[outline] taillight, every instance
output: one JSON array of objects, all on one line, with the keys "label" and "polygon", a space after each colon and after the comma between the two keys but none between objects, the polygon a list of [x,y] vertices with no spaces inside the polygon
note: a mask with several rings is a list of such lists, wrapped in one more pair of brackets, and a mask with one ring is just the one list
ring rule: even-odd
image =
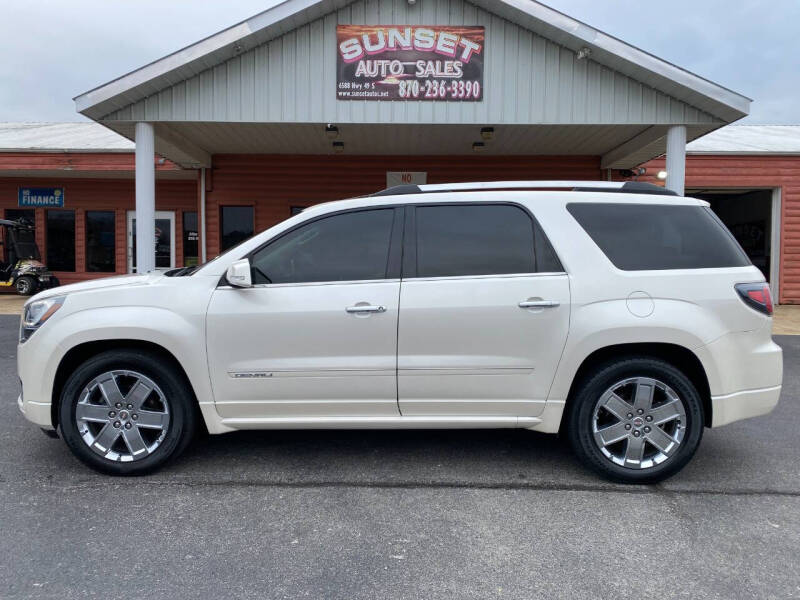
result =
[{"label": "taillight", "polygon": [[773,314],[773,306],[769,287],[767,283],[762,282],[760,283],[743,283],[735,285],[735,289],[745,303],[749,306],[769,316]]}]

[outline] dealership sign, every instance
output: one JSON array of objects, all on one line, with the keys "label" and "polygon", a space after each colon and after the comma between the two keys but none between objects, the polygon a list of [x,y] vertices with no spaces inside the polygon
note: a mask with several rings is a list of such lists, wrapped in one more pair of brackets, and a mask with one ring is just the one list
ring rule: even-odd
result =
[{"label": "dealership sign", "polygon": [[64,206],[64,188],[47,188],[33,187],[31,188],[18,188],[18,206],[23,207],[46,207],[48,208]]},{"label": "dealership sign", "polygon": [[483,99],[483,76],[485,28],[478,26],[337,25],[337,99],[383,101],[402,100],[475,102]]}]

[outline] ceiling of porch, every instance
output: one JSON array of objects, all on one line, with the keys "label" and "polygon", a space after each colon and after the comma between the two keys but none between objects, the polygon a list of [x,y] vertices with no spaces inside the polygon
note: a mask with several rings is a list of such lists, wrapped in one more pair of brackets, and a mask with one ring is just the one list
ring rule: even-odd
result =
[{"label": "ceiling of porch", "polygon": [[[338,124],[339,133],[334,139],[325,132],[325,124],[291,123],[233,123],[171,122],[155,124],[157,153],[186,167],[209,166],[213,154],[298,154],[321,155],[334,153],[333,141],[344,143],[343,153],[354,155],[465,155],[474,154],[473,143],[484,142],[481,153],[489,155],[587,155],[603,157],[603,168],[630,168],[664,152],[667,125],[502,125],[494,127],[491,139],[482,139],[480,125]],[[126,137],[133,138],[135,125],[131,122],[111,122],[105,124]],[[694,139],[718,125],[689,125],[687,139]]]}]

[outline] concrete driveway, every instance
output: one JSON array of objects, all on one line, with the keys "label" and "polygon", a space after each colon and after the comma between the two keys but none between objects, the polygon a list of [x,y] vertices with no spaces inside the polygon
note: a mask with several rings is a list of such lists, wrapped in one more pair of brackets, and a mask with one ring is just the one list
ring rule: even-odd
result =
[{"label": "concrete driveway", "polygon": [[662,485],[635,487],[607,484],[576,464],[566,444],[553,437],[521,431],[413,432],[248,432],[198,440],[181,459],[151,477],[122,479],[95,475],[72,458],[62,441],[48,439],[17,414],[14,360],[17,317],[0,317],[0,433],[0,598],[449,598],[800,598],[800,367],[800,337],[777,338],[785,350],[786,375],[783,400],[772,415],[707,432],[696,457],[682,473]]}]

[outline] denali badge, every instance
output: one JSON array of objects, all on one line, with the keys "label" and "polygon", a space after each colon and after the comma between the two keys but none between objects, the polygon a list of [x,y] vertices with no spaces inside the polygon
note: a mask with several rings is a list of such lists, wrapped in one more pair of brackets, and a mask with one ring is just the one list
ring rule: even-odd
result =
[{"label": "denali badge", "polygon": [[228,372],[229,376],[233,378],[267,378],[272,377],[272,372]]}]

